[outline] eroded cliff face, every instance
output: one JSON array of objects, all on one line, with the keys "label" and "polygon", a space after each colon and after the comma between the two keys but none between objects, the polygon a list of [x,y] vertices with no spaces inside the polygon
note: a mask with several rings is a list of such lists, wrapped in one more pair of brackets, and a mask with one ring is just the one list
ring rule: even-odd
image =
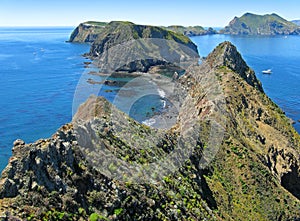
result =
[{"label": "eroded cliff face", "polygon": [[[217,47],[200,66],[192,67],[177,81],[188,94],[182,104],[176,123],[169,129],[156,129],[140,124],[118,110],[103,98],[91,97],[79,109],[72,123],[62,127],[50,139],[38,141],[32,144],[25,144],[20,140],[16,141],[13,148],[13,155],[2,175],[0,183],[0,210],[6,218],[39,220],[44,218],[50,220],[85,220],[89,219],[130,220],[185,220],[189,219],[196,220],[295,220],[300,217],[299,184],[300,173],[299,168],[300,138],[285,115],[263,92],[260,82],[256,78],[254,72],[248,67],[234,46],[229,42],[224,42]],[[98,161],[97,147],[109,152],[129,165],[149,165],[161,160],[160,166],[164,167],[164,159],[177,150],[179,145],[183,143],[190,133],[197,138],[189,156],[177,169],[152,182],[134,183],[130,176],[113,176],[114,172],[122,171],[125,165],[105,160]],[[220,141],[215,137],[218,148],[212,159],[204,154],[210,149],[214,122],[221,135]],[[159,176],[154,169],[154,175],[150,174],[151,179]],[[135,172],[134,167],[132,171],[132,177],[138,177]],[[203,168],[201,163],[211,161]],[[107,164],[101,162],[112,162]]]}]

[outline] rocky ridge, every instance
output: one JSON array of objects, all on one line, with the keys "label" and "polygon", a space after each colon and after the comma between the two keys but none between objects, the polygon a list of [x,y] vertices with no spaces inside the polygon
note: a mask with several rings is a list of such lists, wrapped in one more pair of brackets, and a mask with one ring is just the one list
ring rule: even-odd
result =
[{"label": "rocky ridge", "polygon": [[[260,83],[235,48],[230,42],[224,42],[217,47],[202,64],[189,70],[178,80],[187,91],[189,96],[182,107],[176,124],[166,131],[150,128],[137,122],[118,110],[103,98],[92,97],[81,106],[72,123],[64,125],[51,138],[27,144],[18,139],[14,144],[13,154],[0,180],[0,211],[4,220],[146,220],[272,220],[297,220],[300,216],[300,198],[299,193],[300,173],[299,169],[300,137],[282,111],[264,94]],[[163,177],[159,182],[135,184],[129,180],[124,182],[114,179],[98,170],[83,146],[89,146],[88,140],[81,142],[77,135],[76,122],[80,122],[81,132],[88,131],[87,135],[98,139],[103,147],[130,164],[147,164],[166,156],[176,150],[178,136],[183,132],[180,128],[193,130],[195,125],[199,126],[199,138],[190,156],[177,171]],[[222,114],[223,119],[221,126],[224,130],[224,137],[214,158],[206,168],[199,167],[199,163],[209,145],[211,120],[203,121],[221,105],[225,105]],[[206,84],[220,85],[222,95],[217,95],[213,105],[210,96],[203,85],[202,79],[210,76],[217,80]],[[144,143],[149,135],[161,142]],[[185,119],[192,119],[195,123],[192,128],[185,124]],[[107,165],[111,174],[118,169],[115,165]],[[115,131],[124,131],[124,138]],[[127,134],[133,135],[129,143]],[[146,144],[137,147],[136,142]],[[126,126],[123,121],[128,122],[130,127]],[[115,120],[111,120],[112,112]]]}]

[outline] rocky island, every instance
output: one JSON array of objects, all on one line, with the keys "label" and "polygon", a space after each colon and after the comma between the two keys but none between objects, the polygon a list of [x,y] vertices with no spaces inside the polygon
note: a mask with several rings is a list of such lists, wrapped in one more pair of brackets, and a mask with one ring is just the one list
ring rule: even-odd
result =
[{"label": "rocky island", "polygon": [[273,14],[259,15],[254,14],[250,13],[246,13],[240,17],[235,17],[224,29],[220,31],[221,34],[242,35],[300,35],[300,27],[292,22],[288,21],[274,13]]},{"label": "rocky island", "polygon": [[[25,144],[21,139],[14,142],[13,155],[3,173],[0,182],[0,213],[3,220],[183,220],[298,220],[300,216],[300,137],[280,108],[267,97],[255,75],[254,71],[249,68],[235,47],[229,42],[224,42],[215,48],[203,63],[188,70],[178,81],[186,91],[187,95],[180,110],[176,123],[168,130],[155,129],[139,123],[120,111],[103,98],[92,96],[80,107],[72,122],[61,127],[51,138],[37,141],[31,144]],[[178,149],[178,144],[195,136],[195,145],[186,146],[191,149],[191,154],[174,172],[166,174],[155,182],[134,183],[128,174],[120,179],[113,179],[110,175],[121,170],[124,166],[113,163],[102,165],[108,169],[104,173],[96,162],[95,149],[87,149],[97,140],[104,151],[108,151],[129,165],[150,165],[162,159],[162,166],[166,157]],[[204,157],[205,153],[211,150],[211,135],[215,133],[210,129],[214,122],[219,122],[215,127],[223,134],[213,159],[208,156]],[[96,44],[92,46],[91,54],[102,49],[112,39],[119,39],[112,33],[113,38],[105,38],[109,41],[95,40]],[[146,28],[141,27],[136,33],[140,36]],[[151,34],[169,33],[160,29]],[[216,80],[212,82],[201,80],[211,77]],[[211,162],[203,168],[201,162]],[[149,137],[157,142],[146,142]],[[90,138],[81,140],[77,132],[85,138]],[[221,114],[215,113],[222,106]],[[215,88],[214,93],[206,91]],[[160,170],[162,174],[169,171]],[[103,36],[109,35],[103,31]]]}]

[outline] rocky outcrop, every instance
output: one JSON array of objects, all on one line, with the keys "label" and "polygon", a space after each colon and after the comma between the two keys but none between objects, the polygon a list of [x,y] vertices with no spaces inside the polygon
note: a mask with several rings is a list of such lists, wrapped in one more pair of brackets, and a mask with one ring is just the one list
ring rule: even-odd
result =
[{"label": "rocky outcrop", "polygon": [[[226,42],[219,45],[200,66],[190,67],[178,81],[179,85],[176,89],[185,91],[184,96],[173,96],[183,100],[176,123],[169,129],[154,129],[139,123],[120,111],[103,98],[92,96],[80,107],[71,124],[62,127],[49,139],[27,144],[20,140],[14,142],[13,155],[0,180],[0,209],[4,220],[89,220],[234,220],[296,220],[300,218],[299,207],[299,168],[300,138],[282,111],[263,93],[260,83],[232,44]],[[191,150],[188,157],[172,171],[172,159],[180,160],[187,150]],[[175,153],[179,153],[174,157],[168,158]],[[150,182],[133,182],[139,180]]]},{"label": "rocky outcrop", "polygon": [[[224,67],[229,68],[233,71],[239,74],[247,83],[256,88],[263,93],[263,89],[261,84],[256,77],[254,71],[251,69],[249,67],[246,63],[242,58],[240,54],[235,47],[229,42],[227,41],[222,44],[216,47],[212,53],[207,57],[206,61],[209,65],[210,63],[211,68],[220,68]],[[219,55],[222,54],[222,56]]]},{"label": "rocky outcrop", "polygon": [[300,35],[300,27],[295,24],[284,19],[276,14],[259,15],[247,13],[240,17],[235,17],[224,29],[219,32],[224,34],[239,35]]}]

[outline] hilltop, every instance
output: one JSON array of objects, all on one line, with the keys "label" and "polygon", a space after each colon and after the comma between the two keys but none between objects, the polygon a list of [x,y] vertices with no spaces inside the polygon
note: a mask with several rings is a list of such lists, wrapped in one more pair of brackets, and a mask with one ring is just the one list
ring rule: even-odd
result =
[{"label": "hilltop", "polygon": [[250,13],[246,13],[240,17],[235,17],[220,33],[236,35],[296,35],[300,34],[300,27],[295,24],[284,19],[276,14],[258,15]]},{"label": "hilltop", "polygon": [[[26,145],[21,139],[14,143],[13,154],[0,180],[0,211],[4,220],[173,220],[295,220],[300,217],[300,173],[299,169],[300,137],[279,107],[270,100],[264,92],[252,69],[247,65],[236,48],[229,42],[224,42],[215,48],[203,63],[189,68],[179,80],[177,89],[186,91],[176,122],[171,128],[163,130],[149,127],[135,121],[101,97],[91,97],[80,107],[71,124],[64,125],[51,138]],[[191,150],[190,156],[173,172],[168,171],[169,166],[168,156],[177,151],[180,145],[189,144],[179,153],[182,157],[186,148]],[[143,175],[135,169],[142,165],[146,170]],[[101,148],[105,154],[100,159],[96,148]],[[145,182],[135,183],[131,178],[140,177]],[[122,161],[108,160],[111,154]],[[159,170],[147,170],[154,163]],[[115,173],[119,175],[116,180],[111,175]],[[202,166],[206,162],[210,162],[206,167]],[[123,170],[127,164],[129,170]],[[99,147],[95,146],[97,140]]]}]

